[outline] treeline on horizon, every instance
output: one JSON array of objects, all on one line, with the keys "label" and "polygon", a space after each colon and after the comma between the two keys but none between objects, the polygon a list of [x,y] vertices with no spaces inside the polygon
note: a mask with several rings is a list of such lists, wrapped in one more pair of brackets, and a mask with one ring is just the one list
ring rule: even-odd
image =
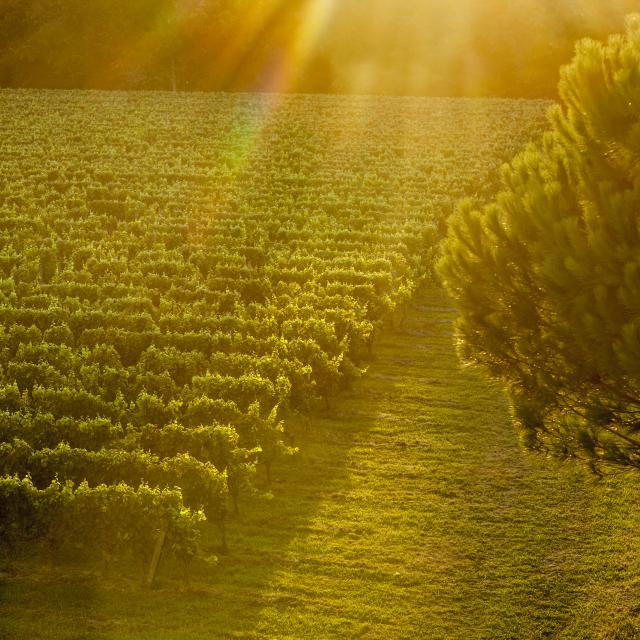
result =
[{"label": "treeline on horizon", "polygon": [[[570,61],[576,39],[587,36],[599,38],[620,30],[625,14],[635,8],[632,0],[561,0],[551,3],[534,0],[460,0],[451,8],[448,3],[422,0],[341,0],[165,0],[3,0],[0,15],[0,87],[256,91],[282,91],[324,93],[362,93],[412,95],[554,97],[560,65]],[[331,15],[320,15],[318,5],[330,6]]]}]

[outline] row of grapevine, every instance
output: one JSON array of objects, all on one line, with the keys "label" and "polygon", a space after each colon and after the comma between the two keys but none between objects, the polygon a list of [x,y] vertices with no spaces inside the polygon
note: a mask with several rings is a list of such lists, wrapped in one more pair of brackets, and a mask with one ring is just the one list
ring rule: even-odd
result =
[{"label": "row of grapevine", "polygon": [[120,539],[148,551],[159,534],[186,558],[196,554],[198,532],[204,518],[223,532],[229,503],[235,509],[261,467],[269,479],[274,462],[294,452],[286,436],[287,414],[323,405],[360,376],[383,322],[398,320],[429,268],[441,221],[457,197],[479,191],[499,156],[524,137],[524,123],[533,128],[540,105],[514,101],[490,102],[302,96],[125,94],[68,92],[0,91],[0,473],[2,477],[0,545],[14,549],[18,540],[82,540],[96,523],[94,513],[122,528],[103,536],[98,547],[110,555]]}]

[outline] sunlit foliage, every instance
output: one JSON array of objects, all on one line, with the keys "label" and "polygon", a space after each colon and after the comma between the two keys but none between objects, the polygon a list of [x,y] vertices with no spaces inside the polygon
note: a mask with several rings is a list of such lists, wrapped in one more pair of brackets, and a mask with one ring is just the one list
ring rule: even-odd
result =
[{"label": "sunlit foliage", "polygon": [[503,190],[493,203],[480,209],[470,200],[463,204],[452,222],[441,270],[461,312],[458,328],[464,358],[481,364],[509,384],[517,422],[523,427],[527,444],[562,455],[582,455],[595,465],[640,466],[640,337],[640,237],[638,228],[640,136],[640,29],[637,16],[629,19],[626,35],[612,37],[605,45],[588,39],[579,44],[574,62],[563,70],[560,90],[562,105],[550,111],[550,130],[539,143],[528,147],[503,171]]},{"label": "sunlit foliage", "polygon": [[[190,553],[174,537],[172,543],[186,561],[197,554],[196,525],[204,518],[217,527],[221,546],[227,510],[238,510],[257,473],[266,485],[279,461],[296,451],[285,430],[290,413],[323,408],[362,374],[383,323],[401,323],[409,298],[430,272],[433,247],[454,199],[485,190],[492,167],[538,122],[542,104],[517,101],[468,102],[291,96],[1,91],[0,109],[4,115],[0,148],[0,472],[6,474],[5,520],[11,523],[15,495],[24,495],[35,514],[46,495],[73,503],[83,481],[92,492],[100,487],[148,487],[153,522],[166,517],[169,540],[174,522]],[[44,536],[27,516],[6,531],[6,545]],[[163,510],[163,492],[181,489],[170,498],[177,510]],[[149,532],[134,530],[113,535],[148,539]],[[78,542],[87,528],[55,538]],[[105,489],[96,499],[118,497]]]}]

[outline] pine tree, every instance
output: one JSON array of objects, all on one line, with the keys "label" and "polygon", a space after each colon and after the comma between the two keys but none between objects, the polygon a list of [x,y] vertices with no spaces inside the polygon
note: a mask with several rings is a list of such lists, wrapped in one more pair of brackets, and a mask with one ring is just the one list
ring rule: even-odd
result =
[{"label": "pine tree", "polygon": [[460,311],[457,330],[462,358],[481,365],[506,383],[512,400],[515,421],[522,429],[526,445],[560,455],[586,458],[596,471],[609,464],[640,468],[640,16],[630,16],[625,34],[610,37],[605,44],[588,39],[577,43],[574,61],[561,70],[560,103],[549,111],[549,129],[539,142],[529,144],[502,172],[503,189],[492,203],[479,207],[468,201],[461,203],[451,222],[439,267],[444,280]]}]

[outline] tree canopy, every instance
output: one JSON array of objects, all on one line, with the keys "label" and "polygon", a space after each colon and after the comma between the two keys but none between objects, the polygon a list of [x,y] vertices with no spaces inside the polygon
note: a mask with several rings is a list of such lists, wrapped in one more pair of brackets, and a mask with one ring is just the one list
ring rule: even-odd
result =
[{"label": "tree canopy", "polygon": [[527,445],[565,456],[585,457],[598,470],[610,464],[626,467],[640,466],[640,16],[631,16],[625,34],[612,36],[604,43],[586,39],[578,44],[573,62],[562,70],[559,91],[562,103],[549,111],[549,130],[539,142],[529,144],[502,172],[502,190],[493,202],[480,207],[468,200],[461,204],[451,223],[439,269],[461,313],[457,325],[461,353],[466,360],[483,365],[489,373],[506,382],[513,402],[515,420],[523,430]]},{"label": "tree canopy", "polygon": [[624,14],[636,5],[636,0],[561,0],[551,3],[534,0],[458,0],[454,3],[433,0],[146,0],[3,0],[0,15],[0,86],[57,88],[264,91],[450,96],[473,95],[548,97],[555,95],[558,66],[570,60],[574,39],[587,35],[599,37],[620,29]]}]

